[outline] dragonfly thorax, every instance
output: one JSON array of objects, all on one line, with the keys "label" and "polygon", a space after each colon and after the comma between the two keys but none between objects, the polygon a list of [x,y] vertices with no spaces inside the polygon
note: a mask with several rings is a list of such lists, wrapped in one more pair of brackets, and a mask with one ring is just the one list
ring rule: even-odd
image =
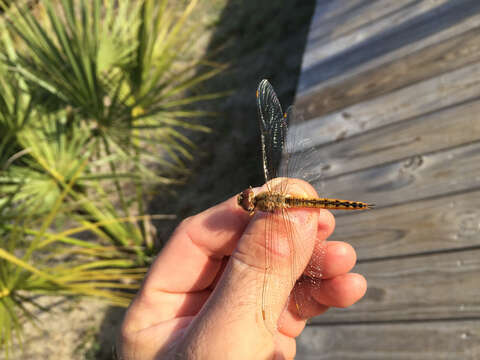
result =
[{"label": "dragonfly thorax", "polygon": [[273,212],[278,209],[282,208],[286,208],[291,207],[287,203],[287,196],[283,194],[279,193],[271,192],[261,192],[255,196],[254,202],[255,206],[255,209],[265,212]]},{"label": "dragonfly thorax", "polygon": [[273,212],[279,208],[283,208],[290,207],[286,202],[287,196],[280,193],[270,192],[265,191],[255,195],[252,188],[248,188],[242,192],[238,195],[237,200],[238,204],[246,211],[252,213],[256,210],[264,212]]}]

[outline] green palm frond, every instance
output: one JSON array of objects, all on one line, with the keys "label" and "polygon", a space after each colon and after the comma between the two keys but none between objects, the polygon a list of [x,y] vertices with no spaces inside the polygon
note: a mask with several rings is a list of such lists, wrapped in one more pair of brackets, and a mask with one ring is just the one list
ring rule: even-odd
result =
[{"label": "green palm frond", "polygon": [[224,70],[225,66],[196,58],[190,53],[197,25],[186,20],[194,11],[197,0],[179,3],[172,0],[77,0],[14,1],[7,4],[0,0],[0,6],[4,12],[0,17],[0,170],[0,341],[7,351],[14,342],[21,342],[24,321],[36,321],[32,309],[42,309],[33,296],[43,295],[94,296],[122,306],[128,303],[159,247],[152,221],[172,218],[167,216],[146,214],[147,203],[158,188],[180,183],[188,176],[188,163],[194,159],[195,144],[189,136],[191,131],[209,132],[201,119],[214,114],[195,105],[225,95],[221,93],[198,94],[197,86]]},{"label": "green palm frond", "polygon": [[[18,52],[14,61],[9,61],[8,66],[20,75],[46,99],[42,102],[52,103],[56,99],[57,107],[68,106],[95,130],[92,134],[108,139],[105,143],[115,142],[120,147],[141,157],[132,147],[131,137],[147,131],[150,137],[159,136],[156,150],[160,153],[174,152],[181,156],[188,152],[189,144],[180,137],[168,137],[162,142],[165,127],[194,130],[206,130],[204,126],[195,123],[193,118],[205,115],[201,112],[191,112],[192,119],[188,122],[166,123],[164,119],[179,118],[178,108],[225,95],[221,93],[181,97],[200,83],[222,72],[225,66],[187,58],[193,39],[190,35],[193,28],[186,26],[186,20],[195,7],[197,0],[190,1],[186,8],[181,12],[167,0],[122,1],[113,6],[111,2],[99,0],[74,2],[70,0],[55,1],[45,0],[38,6],[38,15],[19,6],[15,8],[16,16],[6,24],[13,36],[23,40],[23,49]],[[183,162],[175,162],[176,156],[172,158],[176,171],[186,171]],[[206,70],[198,72],[201,64]],[[137,146],[150,145],[136,142]],[[157,166],[162,168],[161,160]]]}]

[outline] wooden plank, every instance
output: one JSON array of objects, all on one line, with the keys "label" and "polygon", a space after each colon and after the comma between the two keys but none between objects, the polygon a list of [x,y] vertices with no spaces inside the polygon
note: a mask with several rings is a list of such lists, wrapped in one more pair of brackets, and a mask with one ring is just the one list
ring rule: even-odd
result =
[{"label": "wooden plank", "polygon": [[480,289],[478,275],[480,271],[480,248],[471,250],[397,259],[375,261],[357,264],[353,271],[363,274],[368,282],[368,288],[365,297],[356,304],[346,309],[330,309],[327,313],[311,320],[315,323],[343,323],[393,321],[463,319],[478,318],[480,313]]},{"label": "wooden plank", "polygon": [[352,214],[348,216],[340,216],[336,218],[336,228],[329,240],[344,241],[350,243],[357,251],[358,259],[362,261],[390,257],[424,254],[455,249],[466,249],[472,247],[480,247],[480,221],[480,191],[475,191],[423,201],[410,203],[381,209]]},{"label": "wooden plank", "polygon": [[480,359],[480,289],[478,278],[480,267],[480,137],[480,122],[476,117],[480,109],[480,44],[480,2],[474,0],[440,1],[362,1],[334,2],[326,0],[318,2],[303,63],[296,106],[309,121],[292,126],[292,137],[313,139],[311,143],[303,142],[295,150],[307,150],[301,154],[308,176],[321,195],[378,203],[378,210],[358,213],[344,213],[337,217],[337,228],[331,239],[351,242],[357,249],[359,261],[354,271],[365,275],[369,285],[365,298],[349,309],[333,309],[315,320],[299,339],[297,359]]},{"label": "wooden plank", "polygon": [[[346,172],[352,172],[374,166],[378,164],[391,162],[417,154],[429,153],[470,143],[480,139],[480,122],[478,118],[480,111],[480,102],[478,97],[472,101],[449,107],[433,113],[388,125],[319,148],[314,150],[316,167],[312,161],[312,171],[317,174],[321,174],[324,178],[334,177]],[[296,156],[303,157],[303,153]]]},{"label": "wooden plank", "polygon": [[480,182],[480,141],[463,146],[428,154],[414,155],[405,159],[345,175],[312,182],[313,186],[322,194],[332,197],[371,202],[376,203],[380,208],[438,196],[442,196],[458,192],[478,189]]},{"label": "wooden plank", "polygon": [[291,131],[303,137],[309,137],[311,141],[310,146],[317,146],[347,138],[360,133],[408,119],[427,114],[460,103],[475,99],[479,96],[480,78],[480,63],[476,63],[457,70],[412,85],[358,104],[352,105],[336,112],[292,126]]},{"label": "wooden plank", "polygon": [[382,360],[386,359],[397,360],[480,360],[480,321],[449,321],[443,322],[397,323],[389,324],[364,324],[329,326],[308,326],[297,340],[297,360],[316,360],[320,359],[339,360]]},{"label": "wooden plank", "polygon": [[304,117],[313,118],[374,97],[385,94],[400,88],[479,61],[480,57],[480,46],[478,40],[480,36],[480,25],[468,31],[460,34],[442,42],[434,44],[410,54],[364,72],[356,73],[342,81],[337,81],[333,84],[326,86],[297,98],[296,106],[305,110]]},{"label": "wooden plank", "polygon": [[352,0],[347,2],[343,1],[329,0],[323,0],[321,1],[317,1],[314,13],[311,20],[310,28],[309,33],[310,33],[316,29],[321,25],[325,29],[325,33],[329,33],[338,23],[338,20],[342,20],[339,18],[345,19],[345,14],[350,13],[359,7],[364,6],[365,4],[365,0]]},{"label": "wooden plank", "polygon": [[[401,0],[394,2],[388,2],[376,0],[352,0],[350,1],[325,1],[317,2],[316,8],[311,21],[307,43],[308,48],[318,48],[324,45],[334,44],[342,41],[343,37],[356,31],[387,16],[394,11],[398,11],[407,6],[412,5],[412,0]],[[420,0],[420,3],[429,3],[425,0]],[[307,54],[309,50],[307,47]]]},{"label": "wooden plank", "polygon": [[449,0],[443,0],[434,2],[426,0],[417,1],[407,0],[397,1],[358,1],[336,2],[337,7],[328,2],[324,4],[320,3],[312,19],[306,49],[302,66],[302,70],[306,70],[324,60],[360,44],[368,39],[388,31],[392,28],[429,12],[444,5]]},{"label": "wooden plank", "polygon": [[[310,85],[306,84],[311,80],[303,73],[300,74],[299,82],[296,95],[297,100],[312,93],[319,91],[326,87],[334,88],[336,84],[347,82],[349,78],[370,70],[378,69],[387,64],[392,63],[413,53],[430,46],[447,40],[480,26],[480,14],[474,14],[465,21],[458,22],[452,25],[421,39],[418,39],[414,42],[409,42],[404,46],[400,47],[375,58],[371,58],[370,62],[365,62],[353,68],[346,68],[341,71],[336,72],[335,76],[323,80]],[[307,42],[307,49],[304,55],[304,60],[305,64],[302,69],[307,69],[307,56],[312,47]],[[317,65],[323,60],[318,58]],[[317,97],[317,101],[322,100]],[[328,58],[333,57],[329,55]]]},{"label": "wooden plank", "polygon": [[450,27],[467,21],[480,12],[480,3],[475,0],[459,0],[454,2],[449,1],[438,7],[434,8],[419,16],[415,16],[411,19],[401,23],[397,26],[392,26],[378,35],[365,39],[358,44],[332,56],[309,67],[302,69],[302,80],[299,85],[299,89],[302,93],[308,88],[368,63],[374,59],[381,57],[416,42],[427,38]]}]

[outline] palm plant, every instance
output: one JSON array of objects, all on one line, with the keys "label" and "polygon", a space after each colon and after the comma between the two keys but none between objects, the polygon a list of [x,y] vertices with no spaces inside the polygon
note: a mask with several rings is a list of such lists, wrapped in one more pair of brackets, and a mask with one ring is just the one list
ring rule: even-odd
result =
[{"label": "palm plant", "polygon": [[184,131],[209,131],[197,119],[210,113],[192,108],[195,103],[217,97],[223,94],[185,95],[194,92],[195,86],[223,70],[221,65],[201,62],[189,54],[192,29],[186,22],[197,1],[192,0],[183,9],[169,1],[137,0],[114,1],[106,0],[44,0],[37,3],[27,1],[3,6],[4,13],[0,21],[0,337],[8,348],[14,336],[21,338],[21,319],[34,319],[24,303],[36,304],[28,294],[60,294],[98,296],[118,305],[127,304],[156,248],[151,223],[153,218],[166,219],[165,215],[147,215],[145,203],[157,188],[179,182],[188,172],[185,160],[191,159],[194,146]]}]

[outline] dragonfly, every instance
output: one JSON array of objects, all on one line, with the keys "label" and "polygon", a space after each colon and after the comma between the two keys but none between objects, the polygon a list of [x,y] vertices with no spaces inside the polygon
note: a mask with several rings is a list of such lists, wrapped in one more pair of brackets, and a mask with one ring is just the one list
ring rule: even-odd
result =
[{"label": "dragonfly", "polygon": [[[279,239],[275,226],[281,226],[287,235],[288,248],[290,259],[290,271],[289,278],[290,286],[296,291],[292,291],[298,316],[302,318],[307,318],[302,313],[302,307],[309,301],[308,294],[302,293],[307,287],[303,284],[306,280],[312,285],[317,286],[321,280],[323,268],[322,259],[325,253],[325,244],[317,244],[314,252],[304,249],[290,218],[289,209],[310,208],[345,210],[367,210],[372,208],[374,204],[358,201],[354,201],[331,198],[305,197],[289,194],[289,174],[299,171],[288,164],[292,152],[295,147],[295,138],[287,143],[288,126],[296,115],[293,107],[289,107],[287,111],[283,113],[279,100],[271,84],[265,79],[260,82],[256,94],[260,130],[263,171],[267,190],[256,193],[252,187],[246,189],[237,196],[237,204],[252,215],[258,211],[265,213],[267,218],[265,224],[265,267],[263,283],[261,311],[263,320],[269,323],[267,328],[272,331],[276,329],[277,325],[272,323],[274,319],[268,319],[271,302],[275,297],[270,292],[286,284],[272,284],[272,281],[279,282],[278,277],[273,277],[277,272],[279,265],[272,256],[270,249],[275,249],[281,246],[278,242],[286,239]],[[309,264],[301,276],[297,278],[295,266],[302,263]],[[281,167],[282,159],[285,166]]]}]

